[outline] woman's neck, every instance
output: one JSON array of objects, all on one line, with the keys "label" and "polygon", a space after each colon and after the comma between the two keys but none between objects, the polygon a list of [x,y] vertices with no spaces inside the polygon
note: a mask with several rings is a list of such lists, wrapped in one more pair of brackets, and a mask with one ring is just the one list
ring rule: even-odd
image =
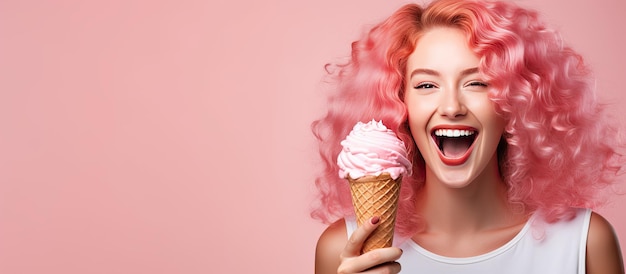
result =
[{"label": "woman's neck", "polygon": [[520,218],[518,214],[513,214],[507,200],[506,187],[498,171],[497,161],[493,160],[478,177],[467,186],[460,188],[454,188],[440,182],[434,174],[427,168],[426,175],[426,181],[417,202],[418,212],[423,216],[426,226],[426,231],[435,231],[452,235],[472,234],[481,231],[488,230],[519,223]]}]

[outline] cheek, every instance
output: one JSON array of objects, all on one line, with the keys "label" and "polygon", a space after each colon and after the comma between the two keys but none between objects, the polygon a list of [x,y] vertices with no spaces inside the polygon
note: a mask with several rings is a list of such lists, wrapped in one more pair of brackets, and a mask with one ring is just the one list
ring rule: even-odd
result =
[{"label": "cheek", "polygon": [[506,121],[500,116],[492,109],[490,109],[484,114],[485,119],[484,120],[488,123],[485,126],[489,127],[492,131],[501,133],[502,134],[504,133],[504,129],[506,125]]},{"label": "cheek", "polygon": [[426,96],[421,96],[417,97],[408,95],[405,99],[405,104],[407,109],[409,122],[418,122],[425,123],[429,119],[433,112],[435,107],[435,102]]},{"label": "cheek", "polygon": [[481,117],[483,117],[482,121],[483,127],[489,134],[489,140],[498,144],[501,138],[504,133],[504,130],[507,122],[493,111],[486,114],[489,114]]},{"label": "cheek", "polygon": [[408,121],[411,128],[412,133],[418,130],[424,129],[426,125],[428,120],[429,115],[428,115],[426,110],[422,106],[415,104],[407,108],[408,114]]},{"label": "cheek", "polygon": [[428,134],[426,129],[430,118],[432,116],[433,110],[432,104],[429,105],[426,101],[421,101],[418,103],[414,102],[410,104],[407,104],[408,118],[408,122],[410,129],[411,134],[418,147],[422,145],[428,141]]},{"label": "cheek", "polygon": [[504,129],[506,122],[503,118],[496,113],[494,104],[489,99],[485,98],[480,98],[480,100],[473,100],[474,104],[468,105],[468,107],[471,111],[479,120],[483,126],[493,129]]}]

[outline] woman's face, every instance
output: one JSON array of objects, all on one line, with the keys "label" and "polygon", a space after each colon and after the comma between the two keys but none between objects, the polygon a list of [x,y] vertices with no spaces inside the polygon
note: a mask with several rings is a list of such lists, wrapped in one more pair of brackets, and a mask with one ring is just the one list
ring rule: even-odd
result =
[{"label": "woman's face", "polygon": [[408,111],[408,120],[412,135],[421,154],[425,160],[427,180],[432,175],[441,182],[452,187],[464,187],[481,176],[499,176],[496,152],[498,144],[504,131],[505,121],[495,113],[493,103],[488,97],[488,89],[478,70],[479,58],[468,48],[466,36],[462,31],[451,28],[440,27],[429,30],[420,38],[413,53],[409,57],[407,64],[405,99]]}]

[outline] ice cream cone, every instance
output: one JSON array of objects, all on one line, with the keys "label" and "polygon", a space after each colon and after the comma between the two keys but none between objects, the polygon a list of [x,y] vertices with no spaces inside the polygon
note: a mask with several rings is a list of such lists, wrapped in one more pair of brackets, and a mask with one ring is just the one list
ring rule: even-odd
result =
[{"label": "ice cream cone", "polygon": [[378,176],[365,176],[355,179],[348,177],[350,184],[353,205],[355,209],[357,224],[360,226],[374,216],[380,216],[380,224],[364,243],[362,249],[362,253],[378,248],[390,247],[393,242],[394,229],[395,225],[401,178],[400,176],[395,180],[387,173],[383,173]]}]

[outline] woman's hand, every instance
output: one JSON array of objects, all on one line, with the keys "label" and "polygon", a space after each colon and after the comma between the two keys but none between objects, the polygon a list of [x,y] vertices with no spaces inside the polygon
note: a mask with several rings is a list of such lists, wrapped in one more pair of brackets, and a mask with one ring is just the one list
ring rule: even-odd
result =
[{"label": "woman's hand", "polygon": [[402,251],[398,248],[392,247],[373,250],[361,255],[361,249],[366,238],[378,227],[380,219],[377,217],[373,217],[367,222],[355,230],[348,240],[346,236],[346,232],[345,221],[342,219],[332,224],[323,232],[318,241],[316,250],[315,265],[315,274],[360,273],[398,273],[400,270],[400,264],[394,261],[400,258]]},{"label": "woman's hand", "polygon": [[399,273],[401,269],[400,263],[394,262],[399,259],[402,254],[402,250],[398,248],[394,247],[375,249],[363,254],[361,252],[363,244],[367,238],[375,229],[379,225],[380,217],[372,217],[369,222],[365,223],[357,229],[352,234],[340,255],[340,264],[336,273]]}]

